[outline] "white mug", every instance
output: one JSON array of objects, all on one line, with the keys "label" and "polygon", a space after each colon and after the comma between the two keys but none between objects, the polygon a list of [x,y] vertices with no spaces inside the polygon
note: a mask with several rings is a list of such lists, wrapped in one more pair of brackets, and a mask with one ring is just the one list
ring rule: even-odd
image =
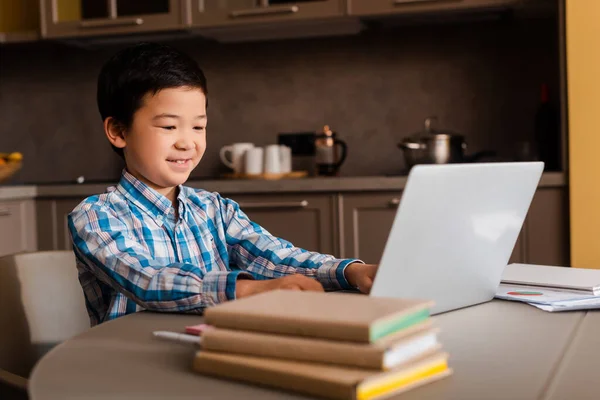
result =
[{"label": "white mug", "polygon": [[248,149],[245,154],[245,173],[251,175],[259,175],[263,173],[263,157],[264,152],[263,148],[259,147],[253,147],[255,148]]},{"label": "white mug", "polygon": [[265,154],[264,167],[264,172],[270,174],[277,174],[281,173],[281,164],[280,145],[270,145],[266,146]]},{"label": "white mug", "polygon": [[283,173],[290,173],[292,170],[292,152],[290,147],[281,144],[280,149],[280,172]]},{"label": "white mug", "polygon": [[[234,144],[222,147],[220,151],[220,158],[223,163],[230,168],[236,173],[244,173],[244,153],[248,150],[254,147],[254,143],[234,143]],[[230,155],[228,158],[228,154]]]}]

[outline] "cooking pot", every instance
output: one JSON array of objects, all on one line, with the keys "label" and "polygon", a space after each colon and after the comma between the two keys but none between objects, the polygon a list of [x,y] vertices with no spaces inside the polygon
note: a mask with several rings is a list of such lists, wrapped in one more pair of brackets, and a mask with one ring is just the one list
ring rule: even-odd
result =
[{"label": "cooking pot", "polygon": [[403,140],[398,146],[403,152],[406,163],[409,168],[417,164],[442,164],[453,163],[474,162],[484,157],[496,155],[494,152],[486,151],[479,152],[469,156],[465,155],[467,149],[467,145],[463,136],[449,131],[434,129],[433,122],[437,119],[434,117],[425,118],[424,125],[424,131],[419,132]]}]

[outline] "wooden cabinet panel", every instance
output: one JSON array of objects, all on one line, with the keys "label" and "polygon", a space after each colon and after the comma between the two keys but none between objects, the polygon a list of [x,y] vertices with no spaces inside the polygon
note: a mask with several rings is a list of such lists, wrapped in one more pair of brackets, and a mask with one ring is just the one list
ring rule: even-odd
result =
[{"label": "wooden cabinet panel", "polygon": [[4,33],[11,32],[38,31],[39,27],[39,9],[38,0],[0,0],[0,32]]},{"label": "wooden cabinet panel", "polygon": [[285,21],[295,21],[340,16],[345,15],[345,0],[321,0],[285,1],[229,0],[215,1],[207,0],[192,0],[192,25],[198,27],[213,27]]},{"label": "wooden cabinet panel", "polygon": [[518,0],[416,0],[349,0],[349,11],[351,15],[366,16],[372,15],[393,14],[430,13],[437,12],[476,9],[507,7],[518,2]]},{"label": "wooden cabinet panel", "polygon": [[509,260],[508,264],[515,263],[524,263],[526,258],[525,251],[524,240],[524,234],[523,230],[522,230],[517,240],[512,254]]},{"label": "wooden cabinet panel", "polygon": [[557,187],[555,188],[540,188],[536,193],[532,202],[525,224],[525,232],[526,262],[534,264],[566,266],[570,266],[569,235],[569,212],[567,187]]},{"label": "wooden cabinet panel", "polygon": [[47,38],[93,36],[111,34],[127,34],[131,33],[182,29],[186,27],[189,17],[186,0],[157,0],[143,1],[121,0],[110,1],[88,0],[40,0],[42,28],[42,36]]},{"label": "wooden cabinet panel", "polygon": [[388,192],[386,193],[346,194],[342,195],[341,207],[342,211],[341,222],[343,235],[342,248],[342,257],[359,258],[367,263],[379,263],[400,201],[401,192]]},{"label": "wooden cabinet panel", "polygon": [[252,221],[260,225],[274,235],[289,241],[296,246],[309,250],[329,254],[337,255],[338,251],[336,243],[338,235],[333,229],[336,224],[334,218],[335,196],[326,194],[294,195],[237,195],[227,196],[238,202],[241,208]]},{"label": "wooden cabinet panel", "polygon": [[36,232],[36,225],[34,207],[34,200],[22,200],[20,201],[12,201],[0,202],[0,256],[27,251],[35,251],[37,247],[35,232]]},{"label": "wooden cabinet panel", "polygon": [[38,244],[39,250],[70,250],[72,247],[67,224],[69,214],[84,198],[62,198],[60,199],[42,199],[37,201],[36,209],[38,226]]}]

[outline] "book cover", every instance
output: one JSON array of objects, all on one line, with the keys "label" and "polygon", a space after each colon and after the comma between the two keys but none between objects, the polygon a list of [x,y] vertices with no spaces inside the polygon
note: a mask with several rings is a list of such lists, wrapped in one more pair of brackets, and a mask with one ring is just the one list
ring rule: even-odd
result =
[{"label": "book cover", "polygon": [[302,361],[342,365],[373,369],[386,370],[408,362],[427,354],[432,354],[441,348],[437,338],[437,330],[432,328],[430,320],[422,323],[387,337],[373,344],[352,342],[327,339],[318,339],[303,337],[217,328],[204,331],[202,339],[202,348],[209,351]]},{"label": "book cover", "polygon": [[276,359],[200,351],[194,359],[193,367],[195,371],[205,375],[231,379],[332,399],[347,400],[373,400],[397,394],[442,378],[451,374],[446,353],[438,353],[405,366],[385,372],[312,363],[306,363]]},{"label": "book cover", "polygon": [[426,300],[377,297],[349,293],[276,290],[220,304],[205,310],[205,323],[221,328],[263,332],[368,343],[374,343],[394,333],[426,321],[429,317],[429,310],[433,302]]}]

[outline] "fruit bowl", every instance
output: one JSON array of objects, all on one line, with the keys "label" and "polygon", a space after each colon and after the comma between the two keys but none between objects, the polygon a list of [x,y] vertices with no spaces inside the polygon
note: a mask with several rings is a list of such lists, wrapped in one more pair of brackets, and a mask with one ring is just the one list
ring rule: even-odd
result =
[{"label": "fruit bowl", "polygon": [[0,183],[7,181],[11,177],[22,167],[22,155],[19,153],[9,153],[11,154],[0,153]]}]

